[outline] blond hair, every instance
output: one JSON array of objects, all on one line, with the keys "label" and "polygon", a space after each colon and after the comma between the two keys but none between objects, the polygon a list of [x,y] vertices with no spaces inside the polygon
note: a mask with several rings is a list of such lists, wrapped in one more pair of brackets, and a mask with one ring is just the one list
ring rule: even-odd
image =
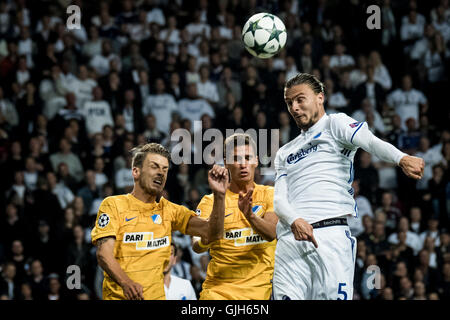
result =
[{"label": "blond hair", "polygon": [[131,152],[133,156],[132,157],[132,167],[142,168],[143,163],[146,158],[147,154],[158,154],[167,158],[170,163],[171,157],[170,152],[163,146],[161,144],[155,143],[149,143],[147,144],[141,145],[132,149]]}]

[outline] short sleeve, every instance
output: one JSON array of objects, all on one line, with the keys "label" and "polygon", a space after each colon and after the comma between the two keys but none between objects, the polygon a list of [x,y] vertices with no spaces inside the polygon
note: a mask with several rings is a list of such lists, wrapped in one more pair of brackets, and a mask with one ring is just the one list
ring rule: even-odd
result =
[{"label": "short sleeve", "polygon": [[94,227],[91,232],[91,240],[94,245],[98,239],[105,237],[112,236],[116,237],[119,227],[119,220],[117,208],[113,198],[109,197],[103,200],[100,206],[98,211],[97,216]]},{"label": "short sleeve", "polygon": [[213,196],[211,195],[207,195],[203,197],[197,207],[196,214],[200,217],[204,219],[208,219],[211,214],[213,205]]},{"label": "short sleeve", "polygon": [[266,207],[266,212],[275,212],[274,209],[273,201],[274,197],[274,187],[270,187],[272,186],[268,187],[267,187],[265,191]]},{"label": "short sleeve", "polygon": [[367,130],[367,122],[359,122],[347,115],[343,113],[338,114],[330,115],[330,129],[333,136],[338,142],[353,149],[359,145],[358,140],[358,133],[363,130]]},{"label": "short sleeve", "polygon": [[173,217],[172,222],[172,230],[175,231],[177,230],[184,234],[188,223],[191,217],[196,216],[195,212],[182,205],[178,205],[171,203],[172,217]]},{"label": "short sleeve", "polygon": [[285,166],[285,162],[283,156],[283,154],[281,150],[279,150],[276,155],[274,163],[275,168],[276,172],[276,176],[275,181],[279,179],[279,178],[283,176],[287,176],[287,171]]}]

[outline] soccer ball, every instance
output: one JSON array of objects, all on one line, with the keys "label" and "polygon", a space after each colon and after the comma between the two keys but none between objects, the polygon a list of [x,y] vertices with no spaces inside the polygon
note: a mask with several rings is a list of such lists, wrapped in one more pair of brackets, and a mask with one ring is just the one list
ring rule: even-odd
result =
[{"label": "soccer ball", "polygon": [[242,31],[242,40],[247,51],[255,57],[266,59],[271,57],[278,53],[286,44],[287,36],[285,25],[277,16],[269,13],[258,13],[249,18],[245,24]]}]

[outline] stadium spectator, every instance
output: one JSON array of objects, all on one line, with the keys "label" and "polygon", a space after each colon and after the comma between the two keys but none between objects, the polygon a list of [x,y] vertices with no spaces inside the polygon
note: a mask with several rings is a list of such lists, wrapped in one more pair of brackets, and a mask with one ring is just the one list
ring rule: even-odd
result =
[{"label": "stadium spectator", "polygon": [[198,96],[206,100],[210,105],[215,106],[219,102],[219,98],[218,91],[216,84],[209,80],[209,69],[208,65],[201,65],[199,69],[200,79],[197,84]]},{"label": "stadium spectator", "polygon": [[106,125],[114,125],[113,121],[111,107],[107,101],[103,99],[103,93],[102,89],[98,85],[92,89],[93,100],[85,103],[81,109],[85,118],[86,128],[87,133],[88,137],[92,137],[94,134],[102,132],[103,127]]},{"label": "stadium spectator", "polygon": [[58,168],[59,164],[63,162],[67,165],[71,176],[78,181],[82,180],[83,172],[83,167],[79,158],[77,155],[71,152],[71,144],[66,138],[61,138],[59,145],[59,152],[53,153],[50,157],[50,161],[55,172]]},{"label": "stadium spectator", "polygon": [[418,129],[416,120],[411,117],[406,120],[406,124],[407,130],[399,134],[398,141],[398,145],[401,150],[406,153],[410,154],[414,154],[418,151],[421,135]]},{"label": "stadium spectator", "polygon": [[386,215],[386,227],[388,232],[390,233],[394,231],[397,227],[397,223],[401,216],[402,216],[401,212],[394,204],[393,194],[391,192],[387,191],[383,192],[381,200],[381,207],[377,208],[374,213],[380,212],[384,212]]},{"label": "stadium spectator", "polygon": [[385,93],[383,88],[380,83],[376,81],[375,76],[375,70],[373,66],[368,66],[366,70],[367,79],[357,86],[353,95],[352,102],[353,108],[357,108],[361,106],[363,101],[367,98],[374,111],[377,110],[381,110],[381,105],[385,98]]},{"label": "stadium spectator", "polygon": [[[102,42],[102,48],[100,54],[93,55],[89,63],[90,67],[91,67],[96,71],[99,76],[105,76],[109,73],[110,69],[110,62],[114,60],[120,64],[120,58],[114,53],[113,53],[111,41],[105,38]],[[102,25],[101,29],[107,28],[107,25]],[[107,32],[100,32],[100,34],[104,34]]]},{"label": "stadium spectator", "polygon": [[392,244],[398,244],[400,241],[400,233],[402,232],[406,233],[406,244],[414,250],[415,255],[422,249],[423,245],[418,235],[409,230],[409,222],[408,218],[403,216],[399,219],[397,229],[397,233],[392,233],[388,238],[388,242]]},{"label": "stadium spectator", "polygon": [[388,104],[394,108],[396,112],[401,118],[402,127],[409,118],[413,118],[417,123],[419,120],[419,115],[426,112],[428,108],[428,101],[424,94],[419,90],[414,89],[412,86],[412,81],[411,76],[407,74],[402,77],[402,88],[396,89],[387,96],[387,100]]},{"label": "stadium spectator", "polygon": [[[181,99],[179,102],[178,109],[181,117],[189,120],[192,122],[196,121],[200,121],[203,114],[207,114],[214,119],[215,117],[215,113],[212,107],[207,101],[203,99],[198,96],[197,87],[196,83],[191,83],[187,85],[187,98]],[[191,130],[193,127],[193,122],[191,125]]]},{"label": "stadium spectator", "polygon": [[34,300],[33,295],[33,293],[31,287],[29,283],[26,282],[21,284],[20,295],[20,300]]},{"label": "stadium spectator", "polygon": [[8,262],[4,264],[4,268],[2,271],[2,278],[0,282],[0,294],[5,295],[7,296],[9,300],[12,300],[18,297],[18,287],[16,279],[16,268],[13,262]]},{"label": "stadium spectator", "polygon": [[170,93],[166,93],[166,89],[165,84],[162,78],[157,78],[155,81],[155,87],[154,94],[150,94],[147,99],[143,108],[143,113],[145,117],[150,114],[154,115],[157,120],[156,126],[159,131],[164,132],[168,132],[172,118],[172,114],[180,110],[178,105],[174,98]]},{"label": "stadium spectator", "polygon": [[422,136],[420,139],[418,151],[415,154],[415,156],[423,158],[425,162],[425,166],[423,179],[418,181],[416,187],[419,190],[423,190],[427,188],[429,180],[432,178],[432,167],[442,161],[442,154],[438,150],[430,148],[430,141],[427,136]]}]

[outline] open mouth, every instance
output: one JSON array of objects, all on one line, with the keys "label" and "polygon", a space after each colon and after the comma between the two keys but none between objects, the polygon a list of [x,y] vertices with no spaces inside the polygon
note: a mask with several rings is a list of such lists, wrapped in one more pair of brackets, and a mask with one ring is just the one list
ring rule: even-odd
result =
[{"label": "open mouth", "polygon": [[158,185],[161,186],[162,186],[162,182],[163,184],[162,180],[158,179],[153,180],[153,183]]}]

